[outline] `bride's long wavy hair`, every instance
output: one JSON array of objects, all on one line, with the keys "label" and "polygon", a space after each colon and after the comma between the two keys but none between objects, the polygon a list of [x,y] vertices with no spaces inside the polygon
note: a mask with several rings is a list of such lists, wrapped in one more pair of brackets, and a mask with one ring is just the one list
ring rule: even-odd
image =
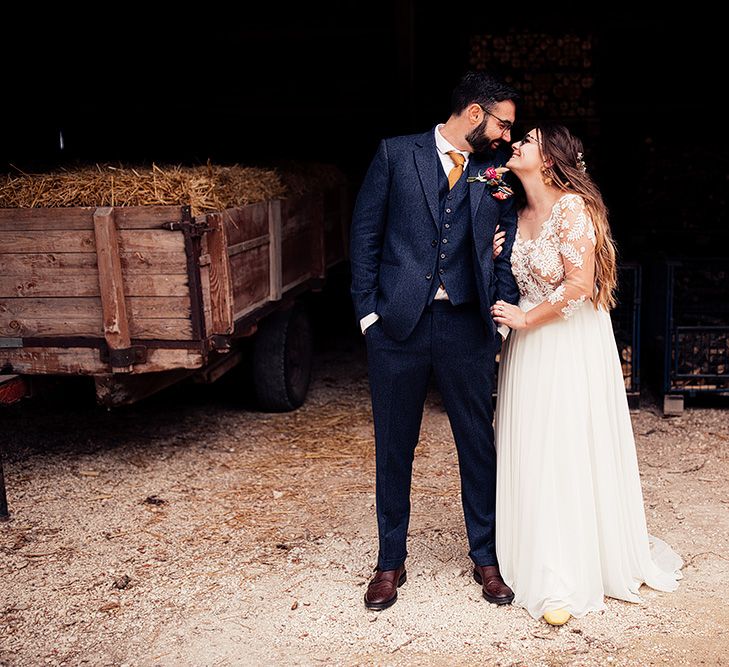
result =
[{"label": "bride's long wavy hair", "polygon": [[542,154],[545,160],[552,159],[552,166],[544,171],[544,177],[550,177],[555,186],[565,192],[578,193],[583,199],[596,231],[595,266],[595,278],[597,294],[593,300],[595,307],[601,306],[608,310],[616,306],[615,292],[617,284],[617,252],[608,221],[608,212],[598,188],[590,176],[583,159],[584,152],[583,143],[563,125],[547,122],[537,123],[537,129],[540,133]]}]

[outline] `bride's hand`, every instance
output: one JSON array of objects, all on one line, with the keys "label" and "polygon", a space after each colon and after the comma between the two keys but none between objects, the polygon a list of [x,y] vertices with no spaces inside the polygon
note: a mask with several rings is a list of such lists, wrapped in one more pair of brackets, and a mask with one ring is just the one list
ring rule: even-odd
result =
[{"label": "bride's hand", "polygon": [[493,259],[496,259],[503,250],[503,245],[505,241],[506,231],[499,231],[499,225],[497,225],[495,234],[493,240]]},{"label": "bride's hand", "polygon": [[498,300],[491,308],[491,313],[494,320],[499,325],[504,324],[513,329],[527,329],[526,313],[517,306],[508,303],[502,300]]}]

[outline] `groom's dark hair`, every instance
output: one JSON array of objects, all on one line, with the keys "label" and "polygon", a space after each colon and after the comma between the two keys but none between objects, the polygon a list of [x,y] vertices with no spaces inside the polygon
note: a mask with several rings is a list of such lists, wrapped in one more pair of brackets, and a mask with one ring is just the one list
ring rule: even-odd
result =
[{"label": "groom's dark hair", "polygon": [[469,104],[476,103],[488,110],[493,107],[496,103],[507,100],[517,101],[519,96],[516,90],[494,76],[482,71],[469,71],[462,78],[453,91],[451,101],[451,110],[454,115],[458,115],[467,108]]}]

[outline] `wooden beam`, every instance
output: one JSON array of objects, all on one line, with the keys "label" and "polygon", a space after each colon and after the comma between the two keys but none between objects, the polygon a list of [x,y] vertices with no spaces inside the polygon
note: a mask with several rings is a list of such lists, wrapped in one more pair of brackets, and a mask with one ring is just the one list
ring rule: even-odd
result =
[{"label": "wooden beam", "polygon": [[269,236],[266,234],[251,240],[228,246],[227,252],[229,257],[232,257],[243,252],[265,245],[269,244]]},{"label": "wooden beam", "polygon": [[275,301],[280,300],[282,295],[282,255],[281,251],[282,243],[282,233],[281,200],[276,199],[269,202],[269,237],[270,241],[269,246],[269,296],[270,300]]},{"label": "wooden beam", "polygon": [[[46,374],[55,375],[98,375],[108,374],[109,370],[108,364],[101,361],[98,349],[92,348],[62,347],[26,347],[24,348],[0,348],[0,367],[6,365],[15,373],[21,374],[42,375]],[[181,368],[194,369],[202,367],[205,361],[199,351],[187,349],[147,348],[147,362],[134,366],[134,375]]]},{"label": "wooden beam", "polygon": [[231,334],[234,328],[233,315],[233,290],[227,239],[225,226],[219,214],[211,214],[206,217],[210,230],[206,234],[207,249],[210,261],[207,267],[209,274],[209,285],[211,306],[212,328],[207,334]]},{"label": "wooden beam", "polygon": [[[111,351],[131,348],[131,340],[125,300],[118,236],[114,220],[114,207],[98,207],[93,215],[99,277],[100,294],[102,307],[104,336]],[[132,372],[132,365],[112,367],[112,372]]]}]

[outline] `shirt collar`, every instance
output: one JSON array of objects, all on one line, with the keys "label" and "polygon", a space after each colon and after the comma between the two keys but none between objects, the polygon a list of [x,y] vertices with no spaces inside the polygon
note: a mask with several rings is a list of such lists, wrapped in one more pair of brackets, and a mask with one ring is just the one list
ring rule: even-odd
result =
[{"label": "shirt collar", "polygon": [[471,153],[467,151],[463,151],[456,148],[441,134],[440,130],[445,124],[438,124],[436,127],[434,132],[435,136],[435,141],[437,149],[441,154],[446,154],[450,151],[455,151],[461,153],[467,161]]}]

